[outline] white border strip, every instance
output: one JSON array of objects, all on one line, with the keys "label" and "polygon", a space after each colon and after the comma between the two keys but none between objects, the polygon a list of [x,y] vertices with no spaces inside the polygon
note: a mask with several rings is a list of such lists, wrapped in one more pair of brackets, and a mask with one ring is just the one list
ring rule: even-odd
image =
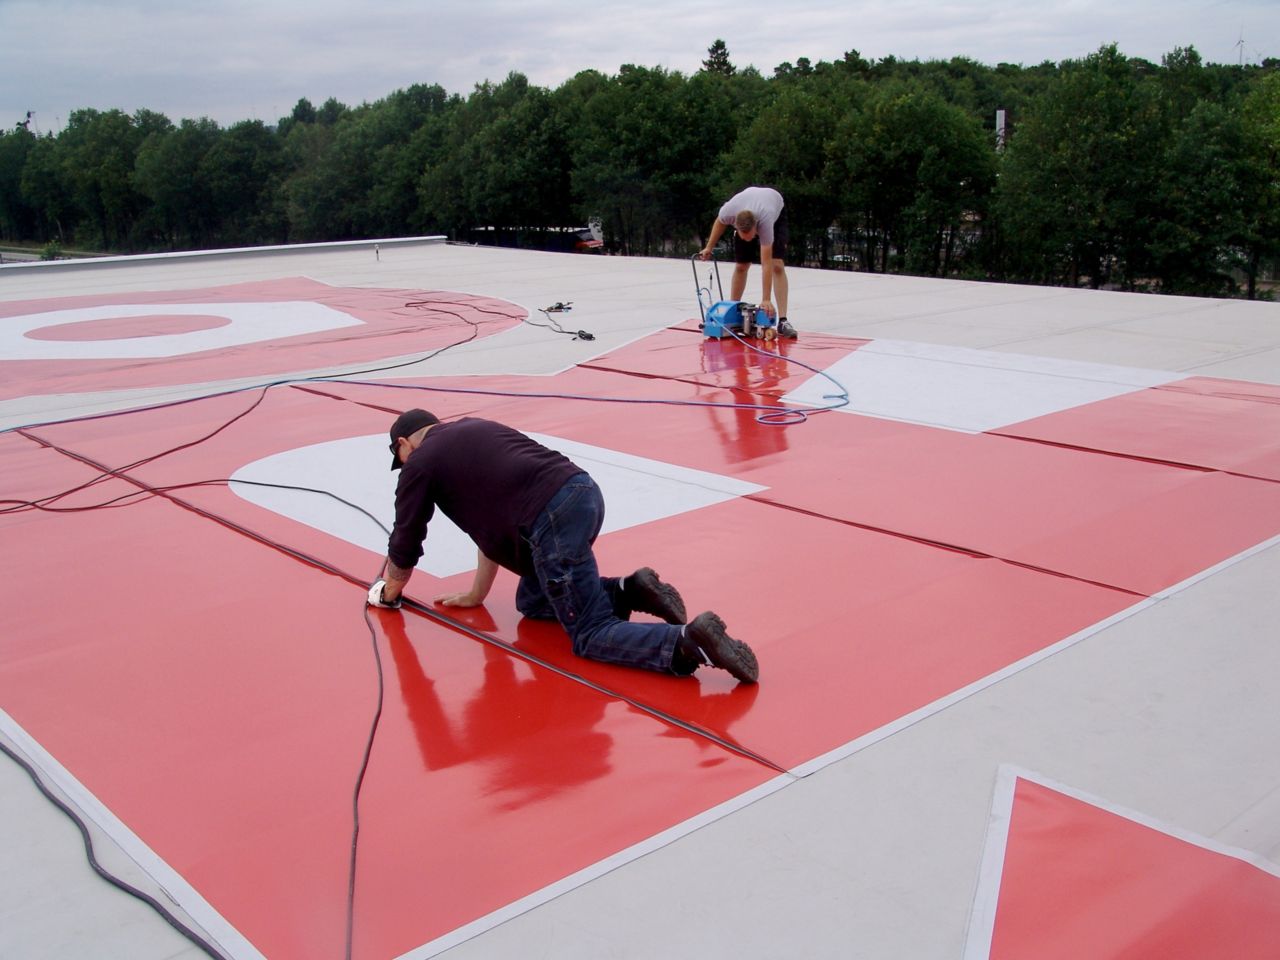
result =
[{"label": "white border strip", "polygon": [[1010,765],[1003,764],[998,768],[992,807],[988,819],[987,831],[973,906],[968,923],[963,960],[989,960],[1009,832],[1013,803],[1018,775]]},{"label": "white border strip", "polygon": [[264,956],[230,923],[223,917],[183,878],[121,821],[90,791],[37,742],[4,710],[0,708],[0,731],[12,744],[15,751],[23,756],[63,797],[66,802],[95,825],[142,871],[158,885],[162,894],[187,915],[197,929],[233,960],[265,960]]},{"label": "white border strip", "polygon": [[705,811],[662,832],[635,844],[449,933],[401,955],[395,960],[426,960],[479,935],[608,873],[661,848],[776,792],[795,781],[790,775],[779,775],[755,788]]}]

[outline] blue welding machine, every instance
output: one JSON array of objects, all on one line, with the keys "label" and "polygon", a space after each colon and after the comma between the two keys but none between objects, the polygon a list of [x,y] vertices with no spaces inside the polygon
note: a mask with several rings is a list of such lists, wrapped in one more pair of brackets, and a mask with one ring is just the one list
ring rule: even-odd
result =
[{"label": "blue welding machine", "polygon": [[720,283],[718,262],[713,259],[710,273],[705,288],[698,283],[697,264],[702,255],[698,252],[691,258],[699,307],[702,314],[701,330],[707,338],[722,339],[727,336],[756,337],[767,340],[776,337],[776,319],[756,305],[738,301],[721,300],[705,307],[713,298],[712,283],[713,278],[719,295],[723,298],[723,289]]},{"label": "blue welding machine", "polygon": [[705,337],[719,339],[735,334],[746,337],[771,338],[775,325],[775,319],[755,305],[737,301],[721,301],[714,304],[706,311],[702,328]]}]

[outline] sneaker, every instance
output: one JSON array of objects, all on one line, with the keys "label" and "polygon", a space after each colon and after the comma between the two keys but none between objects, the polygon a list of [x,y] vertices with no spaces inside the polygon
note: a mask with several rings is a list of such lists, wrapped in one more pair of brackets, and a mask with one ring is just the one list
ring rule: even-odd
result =
[{"label": "sneaker", "polygon": [[707,611],[694,618],[686,628],[682,643],[695,645],[711,665],[728,671],[741,682],[757,683],[759,670],[757,659],[749,646],[744,642],[733,639],[727,635],[723,621],[713,612]]},{"label": "sneaker", "polygon": [[626,578],[622,592],[622,600],[630,610],[653,614],[669,624],[677,625],[686,623],[687,615],[684,601],[676,588],[661,581],[653,569],[644,566]]},{"label": "sneaker", "polygon": [[777,329],[778,336],[782,338],[794,339],[798,339],[798,333],[794,327],[786,317],[779,318]]}]

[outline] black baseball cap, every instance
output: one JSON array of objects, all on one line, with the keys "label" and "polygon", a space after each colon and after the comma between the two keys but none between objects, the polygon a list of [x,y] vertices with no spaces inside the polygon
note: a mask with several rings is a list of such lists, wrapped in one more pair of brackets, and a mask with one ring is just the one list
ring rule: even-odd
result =
[{"label": "black baseball cap", "polygon": [[392,461],[391,470],[398,470],[402,465],[397,454],[397,442],[400,438],[410,436],[423,428],[440,422],[436,416],[427,411],[415,408],[404,412],[395,421],[390,429],[390,448],[392,455]]}]

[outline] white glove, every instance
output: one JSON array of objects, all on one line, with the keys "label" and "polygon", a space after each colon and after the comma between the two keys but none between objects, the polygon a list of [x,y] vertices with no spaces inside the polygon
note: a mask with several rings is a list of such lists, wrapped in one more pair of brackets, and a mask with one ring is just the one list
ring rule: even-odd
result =
[{"label": "white glove", "polygon": [[401,605],[401,601],[398,597],[395,601],[385,601],[383,595],[386,584],[385,580],[379,579],[369,589],[367,600],[368,605],[386,609],[398,609]]}]

